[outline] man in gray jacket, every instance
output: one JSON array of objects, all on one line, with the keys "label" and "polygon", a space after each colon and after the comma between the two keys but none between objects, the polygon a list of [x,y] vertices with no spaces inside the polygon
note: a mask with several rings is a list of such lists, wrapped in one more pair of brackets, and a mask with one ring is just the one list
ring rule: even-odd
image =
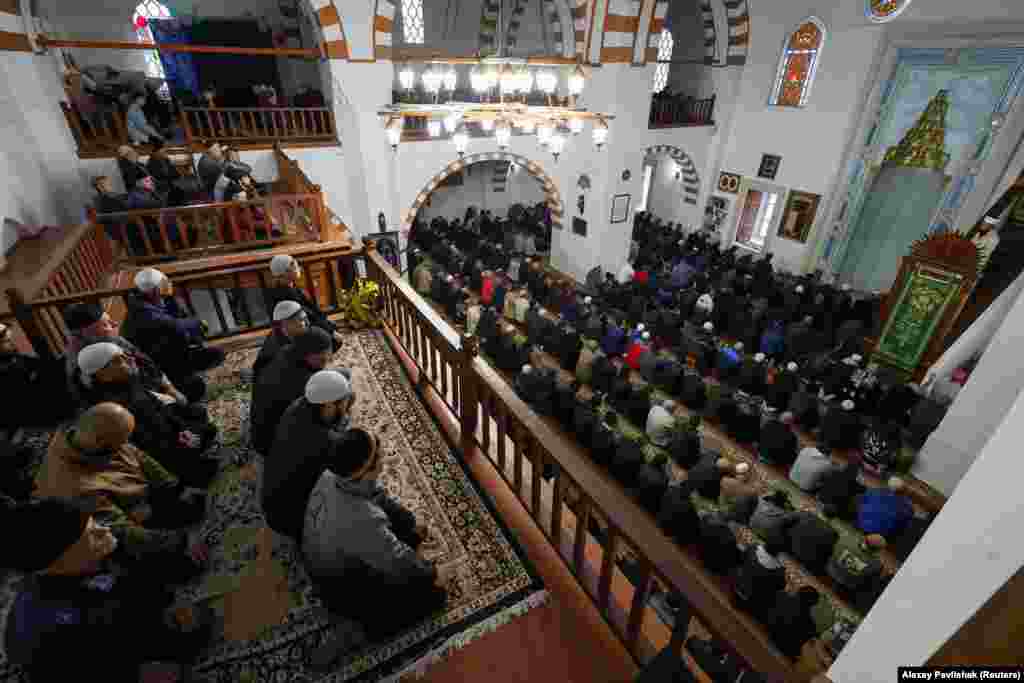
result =
[{"label": "man in gray jacket", "polygon": [[[334,444],[328,467],[317,483],[307,505],[302,548],[310,571],[319,585],[324,600],[331,611],[360,622],[371,640],[379,641],[393,636],[444,607],[447,597],[446,587],[453,576],[450,567],[436,567],[416,553],[428,531],[408,510],[388,496],[377,483],[383,460],[379,438],[357,428],[348,431],[343,439]],[[400,609],[381,609],[385,602]]]}]

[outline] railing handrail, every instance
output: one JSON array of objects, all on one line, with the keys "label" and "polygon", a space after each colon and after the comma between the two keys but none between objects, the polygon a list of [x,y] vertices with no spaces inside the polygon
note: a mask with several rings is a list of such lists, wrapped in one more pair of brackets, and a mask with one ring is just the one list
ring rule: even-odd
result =
[{"label": "railing handrail", "polygon": [[144,209],[107,213],[96,213],[97,217],[108,219],[127,218],[141,216],[151,216],[165,214],[204,210],[216,210],[235,207],[262,206],[268,202],[314,198],[318,195],[315,191],[307,193],[272,194],[262,199],[254,200],[223,202],[216,202],[155,209]]},{"label": "railing handrail", "polygon": [[[715,579],[684,550],[666,536],[647,512],[578,453],[578,446],[566,436],[553,430],[516,393],[490,364],[478,356],[468,361],[472,372],[459,374],[481,383],[483,391],[470,387],[471,394],[482,398],[489,394],[501,402],[509,417],[522,426],[536,444],[548,454],[608,522],[613,529],[638,549],[656,574],[685,596],[697,617],[717,636],[727,642],[751,667],[771,680],[780,682],[798,680],[792,662],[775,647],[764,628],[734,606],[730,597],[715,583]],[[462,349],[459,337],[451,327],[387,262],[375,249],[367,248],[366,260],[389,280],[389,286],[400,293],[425,321],[455,349]]]},{"label": "railing handrail", "polygon": [[247,112],[288,110],[307,111],[316,111],[329,112],[332,110],[327,107],[305,107],[286,105],[273,105],[265,107],[181,107],[182,111],[197,112],[211,112],[215,111],[222,112]]},{"label": "railing handrail", "polygon": [[68,233],[69,238],[59,243],[47,256],[46,260],[41,268],[27,280],[27,288],[23,290],[28,297],[34,297],[46,286],[53,274],[59,270],[68,258],[78,247],[82,240],[98,227],[91,222],[85,222],[76,226]]}]

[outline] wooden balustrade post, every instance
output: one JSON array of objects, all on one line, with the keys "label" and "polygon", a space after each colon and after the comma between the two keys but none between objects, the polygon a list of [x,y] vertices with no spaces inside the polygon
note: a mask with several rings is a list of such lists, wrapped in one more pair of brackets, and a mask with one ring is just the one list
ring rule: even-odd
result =
[{"label": "wooden balustrade post", "polygon": [[328,215],[321,186],[315,184],[311,189],[315,196],[313,210],[314,214],[313,219],[319,230],[319,241],[324,242],[337,241],[341,235],[335,233],[339,232],[330,221]]},{"label": "wooden balustrade post", "polygon": [[479,354],[479,339],[475,335],[463,334],[461,338],[461,356],[459,366],[460,379],[459,404],[459,416],[461,424],[461,431],[460,448],[464,458],[474,452],[475,442],[475,432],[478,421],[478,412],[479,392],[477,384],[478,380],[473,368],[473,361]]},{"label": "wooden balustrade post", "polygon": [[184,107],[179,107],[179,115],[185,138],[186,145],[190,148],[193,143],[193,135],[189,119],[188,113],[186,112]]},{"label": "wooden balustrade post", "polygon": [[5,291],[10,307],[24,333],[30,342],[36,354],[42,359],[49,361],[55,360],[55,355],[52,350],[48,340],[37,321],[32,308],[24,300],[18,289],[10,288]]}]

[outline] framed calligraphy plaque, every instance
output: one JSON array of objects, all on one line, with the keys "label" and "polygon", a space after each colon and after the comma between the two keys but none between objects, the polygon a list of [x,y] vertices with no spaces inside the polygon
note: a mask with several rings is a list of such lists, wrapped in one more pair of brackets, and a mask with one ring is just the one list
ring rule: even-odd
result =
[{"label": "framed calligraphy plaque", "polygon": [[913,372],[927,349],[937,328],[951,303],[957,299],[963,285],[964,278],[961,274],[918,263],[903,281],[881,335],[875,352],[879,360],[909,372]]}]

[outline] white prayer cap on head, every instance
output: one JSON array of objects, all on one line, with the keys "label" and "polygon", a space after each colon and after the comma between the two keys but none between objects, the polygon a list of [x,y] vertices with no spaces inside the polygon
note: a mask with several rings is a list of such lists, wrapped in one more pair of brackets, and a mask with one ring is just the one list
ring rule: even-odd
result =
[{"label": "white prayer cap on head", "polygon": [[291,255],[280,254],[273,257],[270,262],[270,269],[272,274],[276,276],[280,276],[289,272],[296,263],[295,259]]},{"label": "white prayer cap on head", "polygon": [[543,316],[547,314],[547,313],[546,309],[543,308],[539,308],[538,313]]},{"label": "white prayer cap on head", "polygon": [[713,331],[714,327],[713,323],[709,321],[704,323],[703,328],[704,330],[709,332]]},{"label": "white prayer cap on head", "polygon": [[83,376],[89,379],[98,371],[108,366],[111,361],[114,357],[123,353],[122,349],[118,346],[112,343],[106,342],[102,342],[89,345],[80,351],[77,359],[79,367]]},{"label": "white prayer cap on head", "polygon": [[584,298],[584,304],[588,305],[592,303],[592,297],[588,296]]},{"label": "white prayer cap on head", "polygon": [[146,292],[159,288],[166,277],[161,271],[153,268],[144,268],[137,273],[134,279],[134,285],[139,291]]},{"label": "white prayer cap on head", "polygon": [[642,339],[647,340],[649,340],[651,335],[650,334],[649,332],[644,332],[642,336]]},{"label": "white prayer cap on head", "polygon": [[643,332],[641,331],[645,330],[645,326],[644,323],[639,323],[637,326],[637,330]]},{"label": "white prayer cap on head", "polygon": [[842,291],[846,292],[851,290],[851,288],[850,284],[846,283],[845,283],[841,285],[841,291]]},{"label": "white prayer cap on head", "polygon": [[795,289],[795,293],[801,294],[805,291],[802,285],[797,285]]},{"label": "white prayer cap on head", "polygon": [[736,342],[733,348],[738,351],[742,351],[744,349],[744,345],[743,342]]},{"label": "white prayer cap on head", "polygon": [[522,367],[522,372],[525,374],[531,373],[533,369],[531,365],[527,364]]},{"label": "white prayer cap on head", "polygon": [[999,219],[994,217],[986,216],[983,220],[984,223],[988,225],[998,225],[1000,221]]},{"label": "white prayer cap on head", "polygon": [[862,361],[862,356],[858,354],[854,354],[851,356],[851,360],[852,360],[856,363],[858,363]]},{"label": "white prayer cap on head", "polygon": [[449,274],[446,279],[447,283],[448,281],[449,283],[454,281],[454,276],[450,274]]},{"label": "white prayer cap on head", "polygon": [[293,301],[282,301],[277,303],[273,311],[273,319],[275,322],[289,319],[301,311],[302,309],[301,305]]},{"label": "white prayer cap on head", "polygon": [[765,354],[760,352],[758,352],[754,357],[754,361],[758,363],[763,362],[765,359]]},{"label": "white prayer cap on head", "polygon": [[735,473],[742,475],[747,473],[750,469],[750,464],[743,462],[740,463],[735,466]]},{"label": "white prayer cap on head", "polygon": [[852,411],[854,409],[855,405],[853,401],[849,399],[847,399],[842,402],[841,406],[844,410],[848,411]]},{"label": "white prayer cap on head", "polygon": [[319,405],[340,401],[352,397],[353,392],[350,380],[345,374],[336,370],[322,370],[312,375],[307,382],[305,389],[305,396],[308,402]]},{"label": "white prayer cap on head", "polygon": [[787,364],[786,369],[790,372],[795,372],[798,370],[798,366],[795,362],[791,362]]}]

